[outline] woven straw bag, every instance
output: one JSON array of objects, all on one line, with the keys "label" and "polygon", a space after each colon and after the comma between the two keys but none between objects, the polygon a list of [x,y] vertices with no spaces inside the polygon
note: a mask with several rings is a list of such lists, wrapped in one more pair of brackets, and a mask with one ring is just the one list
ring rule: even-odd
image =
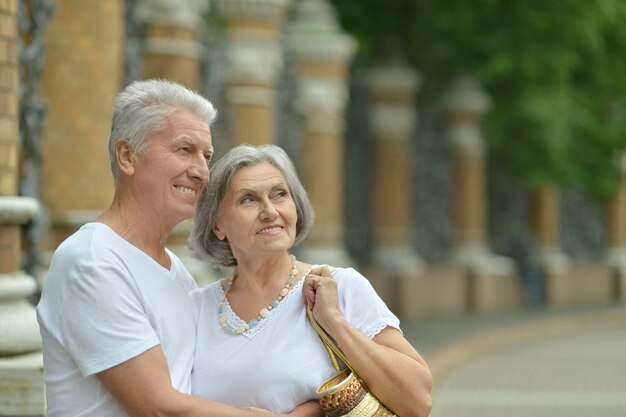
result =
[{"label": "woven straw bag", "polygon": [[[327,333],[316,321],[311,310],[307,308],[307,315],[311,324],[319,336],[328,352],[337,374],[333,376],[321,384],[317,391],[320,404],[327,417],[396,417],[394,413],[389,410],[372,394],[354,371],[342,352]],[[343,362],[345,369],[340,365],[339,361]]]}]

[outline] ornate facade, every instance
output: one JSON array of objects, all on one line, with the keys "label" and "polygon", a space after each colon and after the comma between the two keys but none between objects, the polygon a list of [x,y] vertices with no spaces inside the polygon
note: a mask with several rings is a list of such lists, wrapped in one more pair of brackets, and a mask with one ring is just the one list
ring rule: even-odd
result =
[{"label": "ornate facade", "polygon": [[[471,76],[452,80],[439,109],[446,129],[432,134],[452,151],[444,170],[450,170],[450,188],[436,191],[449,195],[454,207],[445,207],[431,218],[416,218],[414,145],[419,125],[415,101],[422,81],[414,68],[388,63],[352,71],[350,67],[358,45],[341,27],[329,0],[110,0],[104,1],[56,0],[57,12],[44,37],[45,57],[40,97],[47,110],[40,139],[41,161],[24,156],[25,141],[19,142],[19,85],[30,81],[19,74],[17,56],[21,41],[17,26],[18,0],[0,0],[0,387],[22,387],[0,391],[0,415],[44,415],[39,341],[32,303],[28,301],[44,281],[46,256],[70,233],[105,209],[114,193],[107,152],[111,105],[126,79],[124,10],[141,30],[141,47],[134,51],[141,78],[168,78],[205,93],[222,113],[217,130],[229,132],[229,137],[215,137],[219,150],[238,143],[298,143],[289,147],[316,209],[318,223],[298,254],[306,261],[356,267],[365,272],[389,306],[405,318],[448,314],[493,313],[524,304],[526,297],[518,264],[490,249],[486,149],[479,126],[480,117],[489,110],[489,98]],[[607,260],[574,269],[559,244],[558,190],[547,188],[536,191],[528,228],[538,244],[537,264],[548,303],[559,306],[626,298],[626,195],[623,184],[607,211]],[[371,176],[360,183],[369,199],[371,234],[368,256],[357,259],[346,244],[345,217],[369,211],[358,207],[359,213],[346,213],[346,190],[353,175],[344,167],[347,157],[373,158],[363,162]],[[417,248],[415,235],[420,233],[422,221],[451,223],[455,238],[444,260],[429,261]],[[346,155],[347,108],[351,105],[350,86],[361,88],[366,117],[355,121],[372,139],[356,137],[357,155]],[[216,271],[185,256],[184,244],[189,222],[176,230],[170,244],[181,256],[201,284],[213,279]],[[280,135],[286,127],[280,123],[278,100],[287,93],[291,98],[291,111],[302,127],[293,134]],[[28,222],[43,207],[48,225],[38,240],[21,241],[25,235],[22,225]],[[28,199],[17,185],[29,179],[32,169],[41,170],[40,195]],[[37,249],[41,266],[23,265],[21,254]],[[207,86],[206,74],[220,70],[223,74],[219,90]],[[225,52],[220,63],[210,59],[218,44]],[[37,281],[22,270],[41,270]],[[288,77],[292,77],[293,91],[283,90]],[[22,407],[17,405],[17,397],[27,399]],[[218,23],[221,30],[208,30]]]}]

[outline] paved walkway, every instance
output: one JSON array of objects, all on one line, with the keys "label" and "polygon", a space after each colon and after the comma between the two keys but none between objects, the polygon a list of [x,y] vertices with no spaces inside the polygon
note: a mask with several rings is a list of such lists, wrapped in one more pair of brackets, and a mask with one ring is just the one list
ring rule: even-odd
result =
[{"label": "paved walkway", "polygon": [[492,316],[482,316],[415,321],[403,323],[404,334],[424,356],[431,367],[435,379],[433,417],[491,417],[544,416],[548,417],[626,416],[626,304],[568,310],[536,309]]}]

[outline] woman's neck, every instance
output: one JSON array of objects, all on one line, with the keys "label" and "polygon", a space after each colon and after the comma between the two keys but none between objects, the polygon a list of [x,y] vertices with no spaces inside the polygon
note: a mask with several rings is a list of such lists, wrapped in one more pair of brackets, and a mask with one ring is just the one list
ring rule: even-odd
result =
[{"label": "woman's neck", "polygon": [[238,259],[238,264],[235,271],[237,275],[235,282],[235,287],[239,289],[243,289],[262,290],[269,287],[282,286],[292,270],[295,259],[286,253],[276,256],[262,259],[244,260]]}]

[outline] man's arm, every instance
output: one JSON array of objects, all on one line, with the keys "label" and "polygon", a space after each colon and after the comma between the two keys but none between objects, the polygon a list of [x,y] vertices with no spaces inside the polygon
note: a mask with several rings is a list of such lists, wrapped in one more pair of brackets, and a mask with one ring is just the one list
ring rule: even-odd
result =
[{"label": "man's arm", "polygon": [[269,413],[250,409],[244,410],[224,404],[206,400],[179,392],[172,385],[166,360],[160,344],[131,359],[97,374],[99,379],[123,407],[130,417],[183,417],[193,417],[197,416],[208,417],[267,417]]},{"label": "man's arm", "polygon": [[295,417],[324,417],[325,415],[320,405],[318,400],[311,400],[295,408],[288,416]]}]

